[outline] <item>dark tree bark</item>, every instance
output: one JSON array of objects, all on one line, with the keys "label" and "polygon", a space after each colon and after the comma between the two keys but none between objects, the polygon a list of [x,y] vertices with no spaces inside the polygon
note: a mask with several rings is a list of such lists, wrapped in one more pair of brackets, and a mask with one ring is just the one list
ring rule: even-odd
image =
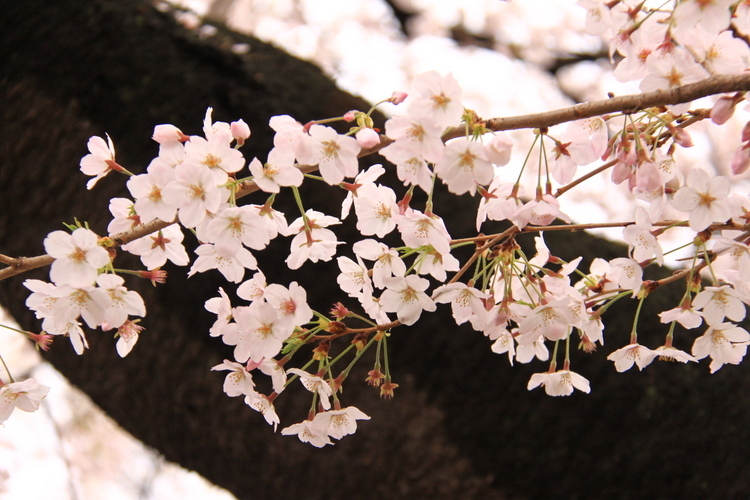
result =
[{"label": "dark tree bark", "polygon": [[[574,353],[574,368],[592,381],[593,394],[554,399],[525,389],[529,374],[547,369],[542,365],[507,367],[507,360],[490,352],[488,339],[454,325],[445,307],[412,328],[397,328],[390,342],[397,398],[383,402],[363,383],[367,362],[349,379],[343,401],[373,416],[356,434],[322,450],[273,433],[258,414],[221,391],[224,375],[209,369],[231,355],[231,349],[206,334],[212,319],[202,306],[222,282],[210,273],[185,280],[185,269],[169,267],[169,284],[156,288],[133,282],[148,303],[147,330],[130,356],[120,360],[109,335],[89,332],[90,351],[78,357],[62,338],[45,357],[131,433],[173,460],[244,498],[411,498],[686,497],[738,498],[750,487],[749,406],[742,396],[748,392],[748,365],[728,366],[709,377],[706,367],[655,363],[643,372],[616,373],[604,356]],[[318,69],[260,42],[221,30],[217,37],[204,41],[174,23],[170,15],[158,12],[146,1],[92,0],[88,2],[27,0],[0,4],[0,97],[4,115],[0,130],[0,253],[27,256],[41,254],[44,235],[76,217],[103,235],[108,221],[107,199],[128,194],[113,174],[88,193],[77,167],[89,136],[109,133],[118,149],[118,161],[133,171],[141,172],[158,150],[149,137],[154,123],[173,123],[188,133],[198,133],[206,106],[213,106],[216,120],[245,119],[253,131],[245,156],[264,159],[271,143],[268,117],[288,113],[302,121],[336,115],[367,104],[338,90]],[[325,311],[338,298],[327,293],[336,288],[332,265],[305,266],[302,275],[291,275],[282,261],[288,240],[258,254],[269,279],[285,285],[295,279],[306,287],[315,307]],[[548,234],[552,252],[564,258],[622,255],[620,248],[592,237]],[[27,329],[40,326],[23,304],[28,292],[20,285],[25,278],[47,279],[46,269],[0,282],[0,300]],[[643,344],[659,346],[666,329],[653,320],[655,312],[676,306],[681,292],[674,287],[649,299],[639,332]],[[626,305],[608,313],[607,353],[626,344],[634,309]],[[305,419],[307,400],[291,387],[277,402],[284,425]],[[335,214],[344,196],[313,188],[304,193],[310,205]],[[451,202],[450,227],[474,226],[462,210],[477,202],[464,196]],[[227,50],[236,41],[250,43],[250,53],[240,57]],[[689,348],[693,336],[680,334],[677,347]],[[280,208],[295,213],[287,199]]]}]

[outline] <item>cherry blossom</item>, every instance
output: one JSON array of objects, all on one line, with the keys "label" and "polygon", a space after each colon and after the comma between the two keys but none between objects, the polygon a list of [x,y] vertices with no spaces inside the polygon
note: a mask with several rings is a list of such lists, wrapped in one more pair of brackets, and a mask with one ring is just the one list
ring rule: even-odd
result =
[{"label": "cherry blossom", "polygon": [[180,221],[185,227],[194,228],[204,220],[207,212],[215,215],[222,203],[227,201],[230,192],[226,189],[218,187],[226,180],[226,173],[218,175],[223,176],[223,180],[218,180],[216,175],[204,166],[186,162],[177,166],[175,170],[175,180],[166,186],[161,192],[164,202],[178,209],[178,216]]},{"label": "cherry blossom", "polygon": [[408,247],[417,248],[422,246],[431,245],[439,254],[445,254],[450,253],[450,235],[445,227],[443,220],[439,217],[434,215],[430,216],[415,210],[409,210],[403,215],[396,216],[397,225],[403,241]]},{"label": "cherry blossom", "polygon": [[110,235],[117,233],[129,231],[141,224],[141,221],[135,210],[134,203],[132,200],[125,198],[111,198],[109,206],[109,210],[114,218],[108,225],[107,230]]},{"label": "cherry blossom", "polygon": [[692,349],[692,353],[695,358],[700,360],[710,356],[712,360],[709,367],[713,374],[725,364],[739,364],[745,356],[750,338],[750,334],[743,328],[739,327],[732,323],[722,323],[709,326],[704,335],[695,340]]},{"label": "cherry blossom", "polygon": [[353,250],[356,255],[366,260],[375,261],[372,270],[372,277],[373,283],[376,287],[381,289],[385,287],[384,278],[395,276],[404,276],[406,270],[406,266],[396,250],[391,249],[385,244],[372,239],[366,239],[356,242],[353,246]]},{"label": "cherry blossom", "polygon": [[96,176],[87,182],[87,189],[91,190],[97,184],[99,180],[105,176],[112,170],[123,170],[115,161],[115,150],[111,138],[107,135],[107,141],[97,136],[92,136],[89,140],[87,146],[90,153],[83,157],[80,162],[80,169],[85,175]]},{"label": "cherry blossom", "polygon": [[189,277],[197,273],[201,273],[211,269],[218,269],[227,280],[236,283],[242,282],[245,273],[245,269],[249,269],[253,270],[257,269],[257,261],[250,251],[244,248],[240,248],[234,251],[230,248],[211,244],[201,244],[195,251],[198,257],[193,264],[188,274]]},{"label": "cherry blossom", "polygon": [[639,344],[635,343],[630,344],[611,353],[606,359],[613,361],[618,372],[623,372],[629,370],[635,363],[640,370],[651,363],[658,353]]},{"label": "cherry blossom", "polygon": [[331,127],[320,125],[311,125],[308,136],[305,135],[296,152],[298,162],[305,164],[318,164],[320,173],[328,184],[333,185],[340,183],[346,177],[354,178],[358,171],[357,155],[361,149],[355,138],[340,135]]},{"label": "cherry blossom", "polygon": [[318,413],[313,420],[313,424],[319,428],[324,429],[327,435],[335,439],[340,439],[345,436],[356,432],[357,428],[356,420],[368,420],[371,418],[353,405],[345,408]]},{"label": "cherry blossom", "polygon": [[458,123],[463,113],[463,107],[460,100],[462,91],[458,83],[451,72],[444,76],[435,71],[429,71],[418,76],[413,83],[416,92],[411,94],[407,104],[407,111],[410,116],[429,118],[437,125],[444,128]]},{"label": "cherry blossom", "polygon": [[125,280],[121,277],[113,274],[101,274],[96,281],[97,285],[109,295],[109,305],[104,313],[104,321],[111,327],[118,328],[124,324],[129,316],[137,316],[142,317],[146,315],[146,309],[142,298],[136,291],[128,290],[123,286]]},{"label": "cherry blossom", "polygon": [[110,262],[110,256],[106,249],[98,245],[98,236],[90,230],[83,228],[79,228],[70,233],[63,231],[54,231],[45,238],[44,245],[46,252],[56,260],[51,264],[50,277],[57,285],[66,284],[76,287],[93,284],[98,274],[98,269],[104,266]]},{"label": "cherry blossom", "polygon": [[116,348],[119,356],[124,358],[130,353],[137,342],[141,332],[144,328],[133,321],[128,320],[118,327],[116,335],[117,339]]},{"label": "cherry blossom", "polygon": [[396,226],[394,215],[398,213],[398,208],[396,204],[396,196],[394,192],[391,188],[384,186],[367,185],[360,188],[360,195],[354,198],[354,206],[357,217],[357,228],[364,236],[376,235],[382,238],[393,230]]},{"label": "cherry blossom", "polygon": [[722,323],[725,318],[735,321],[740,321],[744,319],[746,313],[745,306],[735,290],[729,285],[707,287],[693,299],[692,305],[695,310],[700,310],[707,323],[711,325]]},{"label": "cherry blossom", "polygon": [[529,381],[527,388],[531,390],[542,385],[545,389],[546,393],[551,396],[567,396],[572,394],[575,388],[586,393],[590,393],[590,388],[589,381],[579,374],[569,370],[560,370],[560,371],[544,373],[537,373],[533,374]]},{"label": "cherry blossom", "polygon": [[293,149],[277,147],[269,152],[267,161],[264,165],[256,158],[250,163],[249,168],[254,180],[260,189],[266,192],[277,193],[280,191],[280,186],[300,186],[304,179],[302,172],[294,166],[295,155]]},{"label": "cherry blossom", "polygon": [[329,444],[334,445],[327,433],[327,429],[320,425],[320,422],[316,423],[306,419],[305,421],[289,426],[281,430],[281,435],[297,435],[302,442],[309,443],[318,448],[321,448]]},{"label": "cherry blossom", "polygon": [[255,393],[255,385],[251,373],[247,371],[243,365],[229,360],[224,360],[223,362],[211,368],[212,371],[223,370],[229,370],[224,382],[223,389],[226,394],[231,397],[251,395]]},{"label": "cherry blossom", "polygon": [[208,222],[204,236],[212,243],[225,248],[228,253],[237,252],[243,245],[255,250],[263,250],[270,241],[269,235],[265,228],[265,224],[256,210],[248,206],[240,207],[228,207],[222,210]]},{"label": "cherry blossom", "polygon": [[237,361],[245,362],[249,359],[256,362],[260,362],[265,358],[272,358],[281,350],[283,342],[292,333],[287,321],[279,321],[277,312],[270,304],[262,302],[255,302],[250,305],[235,308],[233,314],[238,327],[235,331],[225,333],[222,338],[227,345],[235,345],[234,356]]},{"label": "cherry blossom", "polygon": [[383,149],[379,153],[395,164],[404,153],[413,156],[419,156],[432,163],[439,161],[443,156],[444,144],[441,138],[442,128],[430,119],[407,116],[398,116],[388,120],[385,125],[386,135],[395,141]]},{"label": "cherry blossom", "polygon": [[39,409],[41,402],[49,392],[50,388],[41,384],[35,378],[31,378],[18,382],[13,382],[0,387],[0,425],[5,422],[16,408],[26,412],[33,412]]},{"label": "cherry blossom", "polygon": [[442,159],[435,164],[435,172],[438,176],[448,187],[451,192],[458,195],[468,192],[473,196],[476,192],[476,185],[489,185],[494,178],[494,168],[488,159],[485,147],[481,143],[463,138],[459,138],[449,142],[446,148]]},{"label": "cherry blossom", "polygon": [[300,286],[297,282],[291,282],[288,289],[278,284],[271,284],[266,287],[264,291],[264,298],[277,311],[279,320],[288,322],[290,327],[304,325],[311,321],[313,317],[313,312],[307,303],[307,294],[304,288]]},{"label": "cherry blossom", "polygon": [[329,410],[331,406],[329,399],[332,395],[333,392],[330,384],[320,377],[312,375],[300,369],[294,368],[287,370],[287,374],[297,375],[305,388],[309,391],[317,394],[321,405],[325,410]]},{"label": "cherry blossom", "polygon": [[185,266],[191,261],[182,243],[184,236],[180,226],[176,224],[173,224],[155,233],[133,241],[127,245],[123,245],[123,249],[135,255],[140,256],[143,264],[149,269],[155,269],[164,265],[168,260],[179,266]]},{"label": "cherry blossom", "polygon": [[338,219],[313,210],[308,210],[303,218],[299,218],[289,226],[289,232],[297,235],[292,239],[290,255],[286,258],[286,262],[290,269],[298,269],[306,261],[316,262],[320,260],[329,262],[336,253],[336,246],[344,242],[337,242],[335,233],[325,227],[341,223]]},{"label": "cherry blossom", "polygon": [[166,222],[172,222],[176,216],[176,208],[166,203],[162,195],[162,190],[175,179],[174,169],[166,165],[152,162],[146,174],[142,174],[129,178],[127,184],[128,189],[135,200],[134,207],[141,219],[141,223],[146,223],[154,219],[159,219]]},{"label": "cherry blossom", "polygon": [[629,225],[623,229],[623,238],[629,245],[629,251],[632,258],[638,262],[643,262],[654,257],[659,265],[662,265],[664,259],[662,250],[657,240],[651,232],[652,228],[650,217],[643,207],[637,207],[635,213],[635,224]]},{"label": "cherry blossom", "polygon": [[429,286],[429,281],[414,275],[410,275],[405,277],[396,277],[384,278],[384,283],[387,288],[380,297],[380,301],[384,311],[396,313],[400,322],[406,325],[413,325],[419,318],[423,310],[430,312],[435,311],[436,306],[432,299],[424,292]]}]

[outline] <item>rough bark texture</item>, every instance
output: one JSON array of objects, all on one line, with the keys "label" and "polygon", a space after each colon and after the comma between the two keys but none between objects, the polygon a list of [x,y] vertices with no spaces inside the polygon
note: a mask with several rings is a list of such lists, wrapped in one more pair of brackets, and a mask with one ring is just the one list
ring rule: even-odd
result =
[{"label": "rough bark texture", "polygon": [[[243,499],[492,498],[606,497],[617,498],[740,497],[750,485],[748,378],[748,365],[728,366],[709,377],[706,364],[689,366],[656,362],[643,372],[616,373],[605,357],[574,353],[574,368],[592,381],[593,394],[554,398],[524,389],[531,373],[547,369],[539,364],[509,368],[506,358],[492,354],[481,334],[453,326],[448,307],[412,328],[398,328],[390,341],[397,398],[382,402],[363,382],[366,363],[349,380],[343,403],[355,405],[373,417],[355,435],[322,450],[273,433],[258,414],[220,390],[224,375],[209,369],[231,355],[231,349],[206,334],[212,318],[202,309],[205,299],[215,295],[221,280],[210,273],[185,280],[185,269],[170,267],[169,284],[155,289],[136,283],[149,308],[145,332],[130,357],[119,359],[110,335],[90,333],[91,350],[79,357],[61,338],[46,357],[126,429],[170,459],[198,472]],[[0,129],[0,252],[12,255],[40,255],[44,235],[77,217],[103,235],[109,215],[103,210],[110,196],[127,196],[121,179],[110,176],[89,193],[77,166],[89,136],[109,133],[117,145],[120,163],[140,173],[158,150],[148,136],[155,123],[175,123],[188,133],[198,133],[206,106],[214,106],[216,120],[246,119],[254,133],[245,155],[264,157],[271,140],[266,120],[274,114],[290,114],[302,121],[339,114],[365,104],[337,89],[318,69],[257,41],[222,31],[216,39],[200,40],[144,1],[23,1],[0,5],[0,97],[4,115]],[[336,282],[330,266],[305,266],[301,276],[290,276],[282,261],[288,241],[260,253],[260,260],[272,281],[286,284],[295,278],[307,288],[315,306],[325,310],[335,298],[325,293]],[[611,257],[623,250],[585,235],[547,235],[552,252],[565,258],[577,255]],[[27,277],[46,279],[46,270],[0,282],[0,300],[27,329],[39,326],[23,305],[27,292],[20,284]],[[648,300],[640,330],[642,343],[656,347],[666,330],[654,320],[654,312],[675,306],[681,292],[675,287]],[[608,352],[626,344],[634,308],[623,305],[608,313]],[[287,425],[305,418],[307,402],[301,391],[291,389],[277,401],[281,419]],[[335,214],[343,196],[313,188],[304,193],[310,205]],[[453,202],[448,224],[455,229],[473,225],[460,210],[477,202],[466,197]],[[233,39],[251,44],[251,53],[241,57],[226,50]],[[677,347],[688,348],[693,335],[678,335]]]}]

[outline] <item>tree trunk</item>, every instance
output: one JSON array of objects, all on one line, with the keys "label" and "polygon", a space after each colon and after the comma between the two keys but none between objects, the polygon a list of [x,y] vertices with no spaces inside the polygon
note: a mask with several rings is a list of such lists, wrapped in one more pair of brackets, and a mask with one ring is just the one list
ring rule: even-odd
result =
[{"label": "tree trunk", "polygon": [[[390,342],[397,398],[381,401],[364,383],[367,360],[348,381],[344,405],[355,405],[374,418],[334,446],[318,450],[293,438],[279,436],[239,398],[227,398],[222,391],[224,374],[209,371],[233,350],[207,334],[212,318],[202,307],[222,283],[212,272],[185,280],[186,269],[168,266],[168,284],[155,288],[132,282],[147,302],[146,330],[130,356],[120,360],[109,335],[89,332],[90,350],[80,357],[60,338],[44,356],[127,430],[170,460],[196,471],[242,498],[266,499],[583,497],[690,496],[737,497],[750,487],[748,440],[747,365],[727,366],[711,377],[706,366],[655,363],[643,372],[616,373],[604,356],[574,353],[574,368],[592,381],[592,394],[553,399],[525,388],[530,374],[547,370],[539,364],[509,368],[507,360],[490,352],[489,341],[476,332],[455,327],[445,307],[411,328],[397,328]],[[89,193],[77,166],[90,135],[110,134],[117,148],[119,163],[139,174],[158,150],[149,137],[154,124],[171,123],[197,134],[207,106],[213,106],[216,120],[244,119],[254,132],[243,153],[263,160],[273,141],[267,118],[288,113],[303,122],[368,107],[364,102],[337,89],[318,69],[265,44],[221,29],[218,36],[205,40],[177,25],[170,14],[158,12],[146,0],[28,1],[0,4],[0,98],[5,112],[0,128],[0,253],[26,256],[42,254],[45,235],[77,217],[99,234],[106,233],[108,199],[128,195],[121,180],[111,174]],[[298,280],[321,311],[336,301],[334,265],[306,265],[301,276],[290,274],[283,262],[286,240],[258,255],[269,280],[283,284]],[[548,234],[547,242],[555,255],[610,258],[623,250],[592,237]],[[24,327],[35,330],[40,326],[23,304],[28,292],[20,285],[25,278],[47,279],[46,269],[0,282],[0,300]],[[660,346],[667,329],[653,321],[655,312],[676,306],[682,291],[675,288],[649,298],[639,330],[642,344]],[[634,308],[622,307],[608,313],[607,353],[627,344]],[[276,403],[284,426],[305,419],[309,399],[292,387]],[[344,196],[306,188],[306,204],[335,215]],[[464,196],[451,204],[450,227],[474,226],[462,209],[478,202]],[[228,50],[236,42],[250,43],[250,53],[239,56]],[[677,347],[688,348],[694,337],[678,333]],[[296,209],[289,201],[279,200],[291,220]]]}]

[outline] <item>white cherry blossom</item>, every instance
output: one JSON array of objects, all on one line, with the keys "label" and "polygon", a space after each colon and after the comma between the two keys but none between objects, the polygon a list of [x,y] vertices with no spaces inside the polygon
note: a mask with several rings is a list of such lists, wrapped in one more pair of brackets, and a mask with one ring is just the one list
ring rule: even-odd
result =
[{"label": "white cherry blossom", "polygon": [[590,387],[589,381],[579,374],[568,370],[560,370],[552,373],[539,373],[533,374],[528,383],[527,389],[531,390],[541,385],[545,388],[545,392],[551,396],[567,396],[572,394],[575,388],[585,393],[590,393]]},{"label": "white cherry blossom", "polygon": [[16,408],[26,412],[33,412],[39,409],[41,402],[49,392],[50,388],[40,383],[35,378],[31,378],[21,381],[7,384],[0,386],[0,425],[5,422]]},{"label": "white cherry blossom", "polygon": [[71,233],[64,231],[54,231],[45,238],[44,245],[46,252],[56,260],[51,264],[50,277],[57,285],[66,284],[76,287],[93,284],[98,274],[98,269],[106,265],[111,261],[108,251],[98,244],[98,236],[93,232],[84,228],[79,228]]}]

